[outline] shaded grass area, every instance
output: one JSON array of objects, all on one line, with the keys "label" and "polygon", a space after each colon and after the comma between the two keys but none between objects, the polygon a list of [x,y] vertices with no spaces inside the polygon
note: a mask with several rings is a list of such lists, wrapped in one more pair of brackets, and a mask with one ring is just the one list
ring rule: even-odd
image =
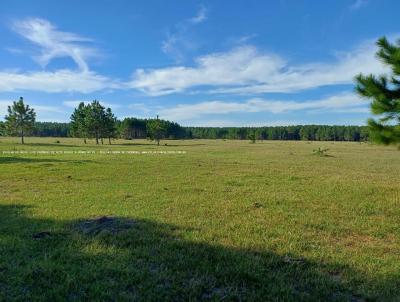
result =
[{"label": "shaded grass area", "polygon": [[[167,155],[117,155],[87,154],[0,155],[0,301],[94,300],[99,301],[373,301],[398,301],[400,296],[400,182],[400,158],[397,149],[355,143],[307,142],[258,142],[254,144],[244,141],[167,141],[171,150],[185,150],[187,154]],[[0,139],[0,150],[71,150],[54,143],[55,139],[27,138],[32,145],[22,146],[14,144],[18,139]],[[145,141],[115,141],[116,145],[88,146],[93,150],[166,150],[166,146],[154,146]],[[60,142],[81,150],[88,148],[78,140],[61,138]],[[328,148],[332,157],[313,156],[316,147]]]},{"label": "shaded grass area", "polygon": [[[2,205],[0,209],[2,225],[0,229],[1,241],[0,249],[3,260],[6,256],[9,260],[0,264],[0,286],[2,298],[6,300],[59,300],[80,301],[84,300],[121,301],[142,300],[140,301],[234,300],[263,301],[267,300],[318,301],[364,301],[361,297],[353,293],[349,285],[341,281],[340,272],[344,268],[338,263],[318,263],[288,255],[283,257],[272,252],[229,248],[223,246],[192,242],[182,238],[181,234],[192,230],[135,218],[103,217],[97,219],[61,221],[35,219],[27,217],[25,206]],[[379,284],[390,287],[395,286],[397,280],[364,280],[360,273],[350,270],[351,274],[359,277],[361,282]]]}]

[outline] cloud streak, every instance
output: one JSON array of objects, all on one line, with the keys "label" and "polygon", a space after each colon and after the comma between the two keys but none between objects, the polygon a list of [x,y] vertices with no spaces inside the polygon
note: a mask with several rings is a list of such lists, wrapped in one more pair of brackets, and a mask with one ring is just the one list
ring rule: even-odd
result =
[{"label": "cloud streak", "polygon": [[[78,107],[78,105],[82,102],[86,103],[86,104],[92,100],[87,101],[89,100],[83,101],[85,100],[69,100],[63,102],[63,105],[70,108],[74,108]],[[117,104],[110,103],[102,101],[100,101],[100,104],[105,107],[108,108],[117,109],[121,107],[121,105]]]},{"label": "cloud streak", "polygon": [[203,6],[201,6],[196,16],[193,17],[188,20],[190,23],[197,24],[201,23],[206,20],[207,16],[206,17],[207,9]]},{"label": "cloud streak", "polygon": [[318,62],[307,64],[292,64],[277,54],[261,52],[254,46],[245,46],[237,47],[227,52],[211,54],[197,58],[193,67],[185,66],[179,66],[155,69],[137,69],[130,86],[152,96],[164,95],[184,92],[192,88],[200,87],[208,89],[208,92],[219,93],[249,94],[275,92],[294,92],[317,87],[342,84],[351,84],[355,75],[359,73],[381,73],[385,71],[384,67],[375,57],[376,47],[373,41],[367,41],[351,51],[338,54],[336,60],[331,63]]},{"label": "cloud streak", "polygon": [[186,121],[202,117],[206,115],[224,115],[236,113],[250,113],[265,112],[275,114],[279,114],[296,111],[317,112],[342,112],[363,113],[368,112],[367,103],[352,93],[341,93],[341,94],[330,96],[322,99],[301,101],[281,100],[271,100],[259,98],[253,98],[243,102],[229,102],[216,100],[203,102],[192,104],[180,104],[171,108],[165,108],[160,111],[160,116],[164,118],[176,121]]},{"label": "cloud streak", "polygon": [[164,53],[173,57],[176,61],[181,62],[184,58],[186,51],[196,49],[198,44],[192,39],[190,32],[193,26],[195,26],[205,21],[207,17],[207,11],[205,7],[201,6],[196,16],[185,20],[181,22],[177,23],[172,31],[168,31],[166,39],[162,41],[162,45],[161,48]]},{"label": "cloud streak", "polygon": [[357,10],[361,8],[362,7],[367,4],[367,0],[355,0],[352,5],[349,6],[350,10]]},{"label": "cloud streak", "polygon": [[90,71],[84,71],[59,70],[54,72],[41,71],[37,72],[25,72],[27,73],[0,71],[0,91],[6,92],[21,91],[40,91],[49,93],[68,92],[74,92],[89,93],[106,89],[115,89],[122,88],[123,85],[117,81]]}]

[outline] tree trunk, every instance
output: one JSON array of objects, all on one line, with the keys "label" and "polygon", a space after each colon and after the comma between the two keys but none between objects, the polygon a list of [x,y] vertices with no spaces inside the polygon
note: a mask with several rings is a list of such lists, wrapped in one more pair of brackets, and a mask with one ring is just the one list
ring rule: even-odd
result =
[{"label": "tree trunk", "polygon": [[159,147],[160,143],[160,140],[158,138],[157,140],[157,144]]},{"label": "tree trunk", "polygon": [[111,137],[109,137],[109,145],[111,145]]},{"label": "tree trunk", "polygon": [[101,137],[101,144],[103,145],[104,144],[103,139],[103,137]]},{"label": "tree trunk", "polygon": [[99,139],[97,131],[96,133],[96,143],[98,146],[99,143]]},{"label": "tree trunk", "polygon": [[21,143],[24,144],[24,132],[25,131],[21,130]]},{"label": "tree trunk", "polygon": [[86,138],[84,138],[84,144],[87,144]]}]

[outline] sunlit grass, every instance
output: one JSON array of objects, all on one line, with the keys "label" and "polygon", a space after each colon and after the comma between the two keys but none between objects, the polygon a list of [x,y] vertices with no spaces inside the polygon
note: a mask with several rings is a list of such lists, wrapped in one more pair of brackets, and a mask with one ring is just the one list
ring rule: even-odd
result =
[{"label": "sunlit grass", "polygon": [[[355,143],[266,141],[262,142],[208,140],[162,141],[159,147],[148,141],[114,141],[112,145],[83,144],[81,140],[69,138],[27,138],[24,146],[18,144],[18,138],[0,138],[0,300],[144,300],[240,300],[353,301],[374,300],[397,301],[400,296],[400,180],[400,153],[394,148]],[[97,235],[88,235],[79,229],[80,222],[102,216],[112,216],[118,222],[130,221],[128,228],[106,227]],[[99,150],[167,150],[186,151],[186,154],[99,154]],[[97,154],[1,154],[11,150],[17,151],[60,150],[95,150]],[[314,156],[313,149],[329,149],[328,156]],[[48,232],[43,238],[33,239],[32,234]]]}]

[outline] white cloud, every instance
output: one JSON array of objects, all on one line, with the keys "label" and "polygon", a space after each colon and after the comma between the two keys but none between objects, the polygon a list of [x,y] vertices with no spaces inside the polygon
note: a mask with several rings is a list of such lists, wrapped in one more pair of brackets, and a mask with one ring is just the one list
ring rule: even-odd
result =
[{"label": "white cloud", "polygon": [[0,100],[0,121],[4,116],[5,114],[6,116],[8,106],[12,104],[12,101]]},{"label": "white cloud", "polygon": [[24,72],[26,73],[7,71],[0,71],[0,91],[12,92],[13,91],[40,91],[52,93],[63,92],[74,92],[89,93],[105,89],[114,89],[121,88],[123,85],[107,77],[95,73],[91,71],[83,71],[59,70],[54,72],[41,71],[35,72]]},{"label": "white cloud", "polygon": [[134,88],[139,89],[151,95],[161,95],[176,92],[181,92],[190,87],[205,85],[216,86],[222,86],[254,82],[256,78],[265,78],[285,64],[280,58],[274,55],[267,54],[259,55],[255,47],[239,47],[227,53],[218,53],[202,57],[196,59],[196,67],[185,67],[181,66],[150,70],[146,70],[140,69],[136,71],[132,85]]},{"label": "white cloud", "polygon": [[184,121],[196,119],[205,115],[220,115],[236,113],[244,113],[267,112],[275,114],[279,114],[287,112],[304,110],[310,112],[314,111],[335,112],[353,112],[365,113],[368,103],[352,93],[344,93],[316,100],[296,101],[269,100],[257,98],[250,99],[244,102],[238,102],[210,101],[192,104],[181,104],[171,108],[165,108],[160,111],[160,117],[176,121]]},{"label": "white cloud", "polygon": [[208,92],[219,93],[237,93],[246,94],[276,92],[292,92],[329,85],[346,84],[351,84],[355,75],[359,73],[380,73],[384,71],[384,67],[375,57],[376,47],[373,41],[368,41],[349,52],[338,53],[335,61],[331,63],[291,64],[280,56],[270,53],[262,53],[254,46],[241,46],[224,53],[216,53],[197,58],[194,67],[180,66],[146,70],[142,69],[136,70],[130,86],[150,95],[156,96],[186,91],[190,88],[204,86],[210,88]]},{"label": "white cloud", "polygon": [[73,92],[90,93],[96,91],[107,89],[114,89],[123,88],[125,84],[89,70],[86,60],[90,57],[98,55],[98,51],[85,45],[92,40],[82,37],[76,34],[67,32],[59,31],[56,27],[46,20],[35,18],[31,18],[20,21],[13,22],[13,29],[23,37],[40,47],[40,55],[33,57],[44,67],[52,60],[59,57],[70,57],[78,65],[78,70],[65,69],[53,71],[38,71],[22,72],[18,70],[0,70],[0,91],[4,92],[21,91],[41,91],[50,93],[67,92]]},{"label": "white cloud", "polygon": [[38,18],[32,18],[14,22],[13,29],[19,34],[41,48],[41,54],[34,57],[44,68],[52,59],[60,57],[70,57],[77,65],[81,71],[88,71],[89,69],[86,60],[88,58],[96,55],[99,53],[96,49],[86,46],[84,43],[90,42],[91,40],[72,33],[60,31],[52,24],[46,20]]}]

